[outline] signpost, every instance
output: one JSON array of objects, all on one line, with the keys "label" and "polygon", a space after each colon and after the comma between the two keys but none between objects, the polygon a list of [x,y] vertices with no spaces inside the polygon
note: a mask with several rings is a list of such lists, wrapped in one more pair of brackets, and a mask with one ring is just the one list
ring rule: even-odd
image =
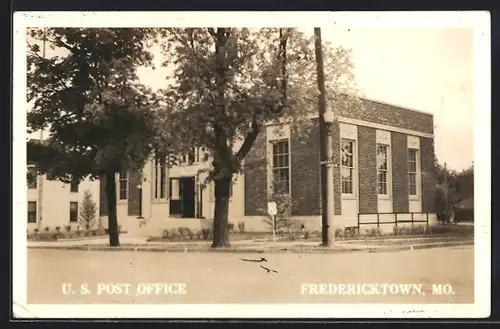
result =
[{"label": "signpost", "polygon": [[276,229],[275,224],[276,226],[277,205],[276,202],[268,202],[268,213],[271,217],[272,221],[273,237],[274,242],[276,245]]}]

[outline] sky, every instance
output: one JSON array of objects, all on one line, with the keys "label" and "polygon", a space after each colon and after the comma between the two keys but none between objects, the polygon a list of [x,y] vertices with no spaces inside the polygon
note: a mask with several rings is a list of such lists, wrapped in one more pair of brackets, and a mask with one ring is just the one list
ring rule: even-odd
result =
[{"label": "sky", "polygon": [[[473,29],[463,28],[356,28],[332,29],[322,28],[323,41],[328,41],[335,45],[351,49],[353,62],[355,67],[356,85],[367,98],[434,114],[435,150],[439,163],[445,163],[451,169],[459,170],[469,167],[473,161],[474,66],[473,49]],[[143,81],[155,89],[166,87],[165,77],[168,72],[166,69],[141,69],[139,73]],[[154,50],[159,68],[161,57],[159,49]]]},{"label": "sky", "polygon": [[[368,98],[434,114],[435,151],[439,162],[444,163],[451,169],[460,170],[468,167],[473,163],[474,86],[473,29],[463,28],[396,28],[392,27],[366,28],[322,28],[322,39],[335,45],[351,49],[357,88]],[[167,84],[165,78],[169,71],[161,66],[162,57],[159,47],[155,47],[153,51],[157,69],[141,68],[138,73],[142,81],[154,89],[165,88]],[[47,56],[51,56],[54,52],[48,49]]]}]

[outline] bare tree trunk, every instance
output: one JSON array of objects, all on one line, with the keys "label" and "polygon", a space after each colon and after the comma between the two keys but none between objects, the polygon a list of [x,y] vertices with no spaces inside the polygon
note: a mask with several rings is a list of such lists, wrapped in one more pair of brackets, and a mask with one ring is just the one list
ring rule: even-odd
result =
[{"label": "bare tree trunk", "polygon": [[230,186],[232,177],[224,177],[220,179],[215,181],[215,212],[214,216],[213,237],[213,241],[212,248],[226,247],[230,247],[228,232],[228,221],[229,199]]},{"label": "bare tree trunk", "polygon": [[106,190],[108,213],[108,230],[110,246],[114,247],[120,245],[119,238],[118,226],[117,215],[117,211],[116,188],[115,173],[111,172],[105,173],[106,186]]}]

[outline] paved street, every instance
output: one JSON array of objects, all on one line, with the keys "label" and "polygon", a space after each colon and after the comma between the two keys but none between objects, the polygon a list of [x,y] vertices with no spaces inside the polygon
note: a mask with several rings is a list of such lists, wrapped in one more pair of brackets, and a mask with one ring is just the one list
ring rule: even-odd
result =
[{"label": "paved street", "polygon": [[[109,251],[28,250],[28,303],[241,303],[346,303],[367,302],[390,303],[428,303],[473,302],[473,246],[409,251],[376,253],[360,252],[333,254],[293,254],[289,253],[264,255],[260,254],[247,255],[236,253],[181,253]],[[339,284],[422,284],[423,293],[403,293],[401,286],[385,289],[386,293],[360,293],[359,290],[341,290]],[[448,294],[432,294],[432,284],[449,284],[454,292],[444,289]],[[267,257],[268,263],[256,263],[243,261],[238,258],[260,258]],[[62,283],[69,283],[73,286],[68,295],[63,294]],[[148,283],[182,283],[186,286],[164,285],[144,285]],[[261,264],[279,272],[269,273],[260,267]],[[83,294],[81,286],[86,284],[90,294]],[[387,289],[392,290],[396,295],[387,294]]]}]

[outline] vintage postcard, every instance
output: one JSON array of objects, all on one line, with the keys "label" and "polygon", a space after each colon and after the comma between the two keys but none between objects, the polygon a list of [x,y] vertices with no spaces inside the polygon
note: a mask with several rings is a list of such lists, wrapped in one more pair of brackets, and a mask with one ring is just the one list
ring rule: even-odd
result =
[{"label": "vintage postcard", "polygon": [[13,93],[13,307],[15,318],[481,318],[490,315],[490,17],[488,12],[18,12],[14,14]]}]

